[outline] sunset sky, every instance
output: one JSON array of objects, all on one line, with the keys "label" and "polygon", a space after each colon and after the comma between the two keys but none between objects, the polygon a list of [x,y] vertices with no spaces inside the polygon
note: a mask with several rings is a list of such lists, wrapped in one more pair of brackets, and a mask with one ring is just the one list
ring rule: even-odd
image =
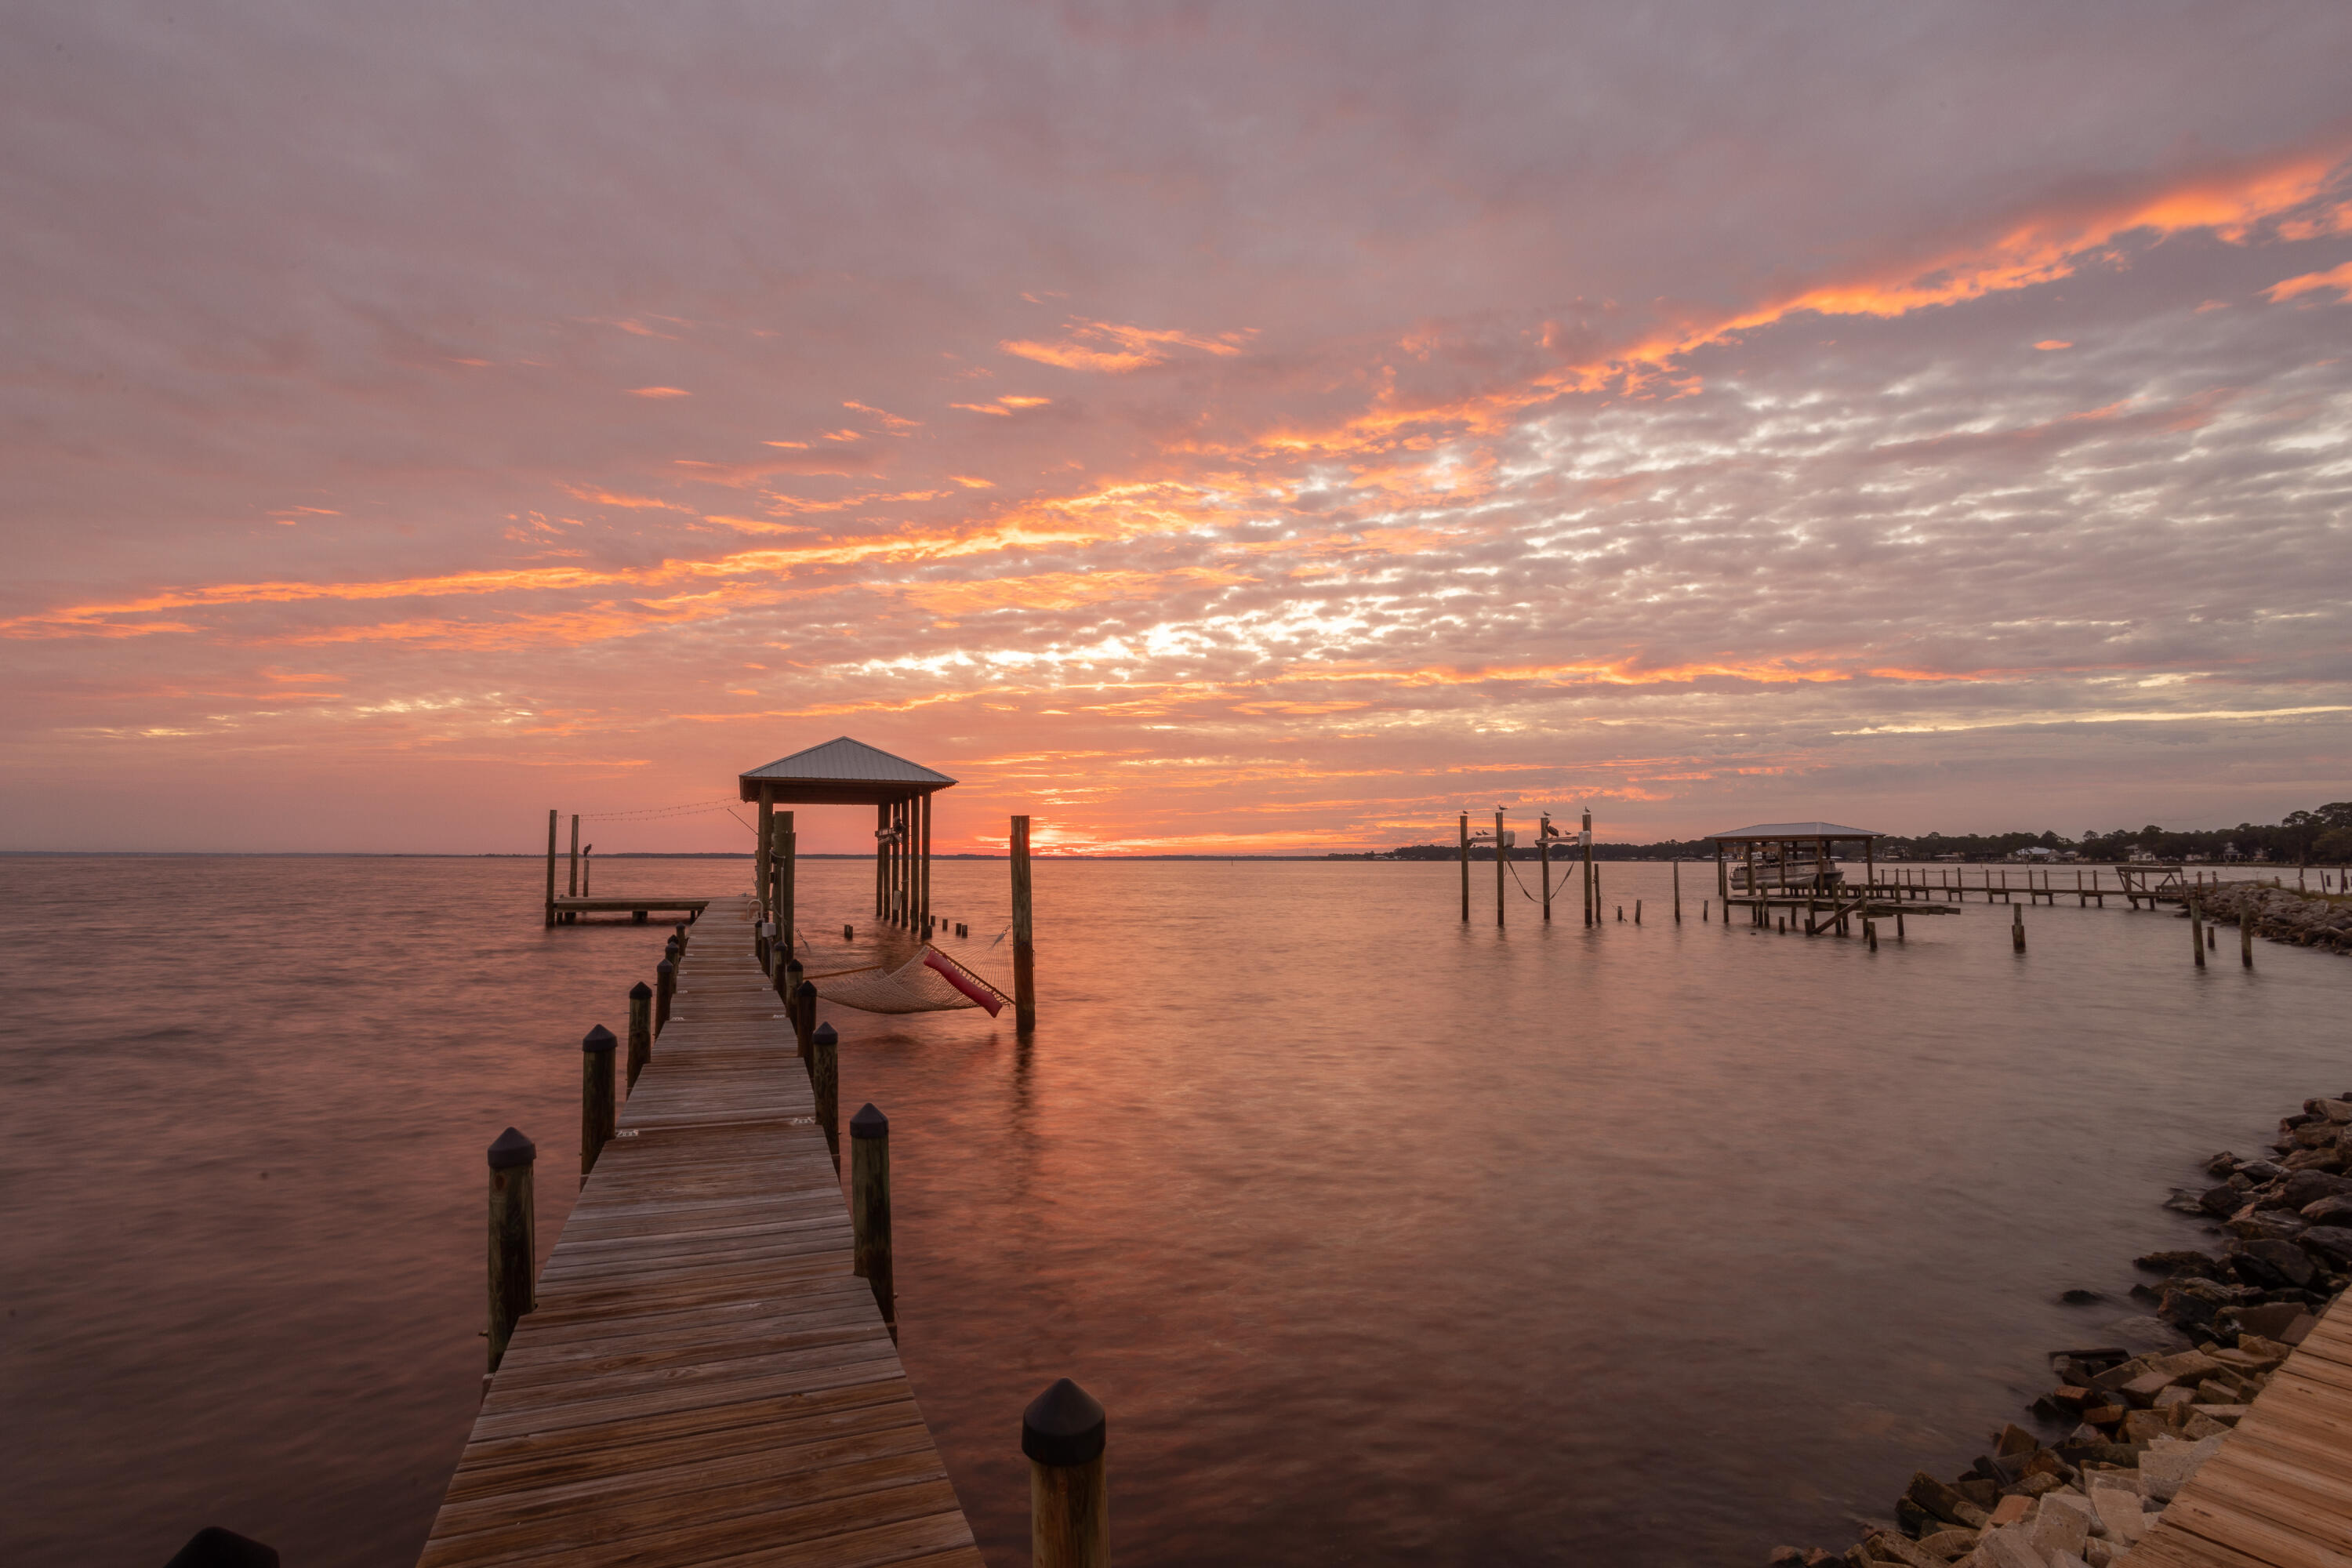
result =
[{"label": "sunset sky", "polygon": [[[943,848],[1000,846],[1012,810],[1060,848],[1280,851],[1382,847],[1450,836],[1454,812],[1593,808],[1602,837],[1657,838],[1796,816],[1905,832],[2233,825],[2352,793],[2352,5],[1505,5],[163,6],[21,0],[0,13],[0,514],[6,525],[0,847],[532,850],[549,807],[605,815],[600,849],[748,848],[721,801],[740,771],[843,732],[945,770]],[[845,809],[803,823],[808,849],[870,844],[870,821]]]}]

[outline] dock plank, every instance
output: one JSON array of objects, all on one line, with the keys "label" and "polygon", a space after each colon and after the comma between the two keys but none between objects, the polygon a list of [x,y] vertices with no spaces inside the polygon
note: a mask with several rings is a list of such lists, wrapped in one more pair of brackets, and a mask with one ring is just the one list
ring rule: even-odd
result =
[{"label": "dock plank", "polygon": [[2152,1531],[2119,1562],[2128,1568],[2352,1568],[2352,1487],[2344,1478],[2352,1459],[2352,1375],[2347,1375],[2346,1356],[2352,1353],[2352,1316],[2347,1313],[2347,1298],[2340,1298],[2253,1401],[2235,1429],[2165,1509]]},{"label": "dock plank", "polygon": [[700,1564],[980,1568],[971,1533],[867,1284],[853,1276],[850,1219],[788,1025],[749,951],[731,951],[732,922],[703,920],[690,942],[672,1016],[537,1282],[537,1308],[523,1319],[487,1394],[419,1562],[425,1566]]}]

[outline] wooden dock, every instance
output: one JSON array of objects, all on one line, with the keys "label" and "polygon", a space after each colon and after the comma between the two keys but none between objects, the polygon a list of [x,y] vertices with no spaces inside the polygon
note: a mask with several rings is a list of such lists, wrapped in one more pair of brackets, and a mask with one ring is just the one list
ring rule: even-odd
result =
[{"label": "wooden dock", "polygon": [[652,912],[681,915],[689,922],[698,921],[708,906],[716,900],[709,897],[662,895],[625,895],[614,897],[557,896],[548,900],[549,925],[579,923],[581,915],[591,913],[625,913],[631,916],[634,924],[646,924]]},{"label": "wooden dock", "polygon": [[[866,1281],[852,1275],[852,1225],[789,1024],[745,942],[724,921],[689,944],[674,1010],[537,1283],[537,1308],[523,1318],[490,1385],[420,1561],[427,1568],[485,1564],[769,1564],[981,1566],[982,1559]],[[542,1181],[571,1181],[578,1161],[554,1139],[540,1163]]]},{"label": "wooden dock", "polygon": [[2352,1318],[2340,1297],[2255,1399],[2234,1430],[2168,1505],[2155,1527],[2121,1562],[2130,1568],[2352,1568]]}]

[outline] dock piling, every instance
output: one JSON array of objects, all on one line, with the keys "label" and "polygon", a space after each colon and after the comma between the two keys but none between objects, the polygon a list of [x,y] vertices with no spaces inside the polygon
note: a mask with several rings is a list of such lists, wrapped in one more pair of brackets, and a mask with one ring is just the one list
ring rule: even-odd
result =
[{"label": "dock piling", "polygon": [[1035,1020],[1034,970],[1030,845],[1031,818],[1026,815],[1012,816],[1010,836],[1013,963],[1016,1032],[1024,1033],[1034,1030]]},{"label": "dock piling", "polygon": [[809,1061],[816,1026],[815,1018],[817,994],[812,982],[801,980],[793,987],[787,1011],[794,1031],[798,1053],[804,1063]]},{"label": "dock piling", "polygon": [[1682,923],[1682,910],[1679,889],[1679,861],[1670,862],[1673,891],[1673,916],[1674,923]]},{"label": "dock piling", "polygon": [[836,1174],[839,1171],[837,1116],[838,1086],[837,1036],[830,1023],[818,1025],[812,1035],[809,1064],[816,1119],[824,1134]]},{"label": "dock piling", "polygon": [[1108,1568],[1108,1497],[1106,1467],[1107,1417],[1103,1406],[1071,1379],[1057,1379],[1026,1408],[1023,1416],[1022,1449],[1031,1462],[1032,1557],[1033,1568]]},{"label": "dock piling", "polygon": [[666,957],[657,967],[653,1026],[656,1038],[667,1023],[675,995],[677,966],[674,959]]},{"label": "dock piling", "polygon": [[870,1101],[851,1118],[852,1161],[851,1194],[854,1243],[854,1273],[868,1280],[884,1321],[896,1332],[889,1193],[888,1119]]},{"label": "dock piling", "polygon": [[616,1129],[616,1107],[614,1094],[614,1051],[618,1042],[610,1030],[600,1025],[592,1028],[583,1039],[583,1084],[581,1159],[581,1175],[583,1185],[605,1143],[611,1140]]},{"label": "dock piling", "polygon": [[2253,967],[2252,922],[2250,912],[2242,902],[2238,918],[2242,963],[2243,968],[2250,970]]},{"label": "dock piling", "polygon": [[2205,944],[2199,900],[2192,895],[2187,901],[2187,907],[2195,967],[2201,969],[2206,967]]},{"label": "dock piling", "polygon": [[653,990],[640,980],[630,991],[626,1071],[627,1086],[633,1089],[643,1068],[650,1061],[653,1033]]},{"label": "dock piling", "polygon": [[1471,917],[1470,867],[1468,814],[1465,810],[1460,814],[1459,835],[1459,856],[1461,895],[1461,917],[1464,923],[1467,924]]},{"label": "dock piling", "polygon": [[535,1215],[534,1184],[535,1143],[510,1125],[488,1146],[488,1371],[495,1373],[509,1343],[517,1322],[532,1309]]},{"label": "dock piling", "polygon": [[2012,943],[2014,952],[2022,952],[2026,951],[2026,939],[2022,915],[2022,906],[2012,903]]}]

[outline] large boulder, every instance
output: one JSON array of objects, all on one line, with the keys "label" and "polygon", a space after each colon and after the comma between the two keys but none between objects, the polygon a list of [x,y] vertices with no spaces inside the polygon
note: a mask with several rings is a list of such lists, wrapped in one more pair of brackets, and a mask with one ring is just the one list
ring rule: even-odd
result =
[{"label": "large boulder", "polygon": [[2159,1317],[2183,1330],[2196,1330],[2210,1327],[2215,1315],[2225,1308],[2246,1304],[2258,1299],[2260,1291],[2251,1287],[2224,1285],[2217,1281],[2193,1279],[2171,1281],[2164,1289],[2158,1307]]},{"label": "large boulder", "polygon": [[2316,1271],[2310,1254],[2295,1243],[2279,1238],[2241,1242],[2230,1248],[2230,1258],[2239,1277],[2249,1284],[2267,1289],[2289,1288],[2300,1290],[2310,1283]]},{"label": "large boulder", "polygon": [[2315,1170],[2303,1170],[2292,1173],[2286,1178],[2280,1196],[2285,1206],[2299,1211],[2325,1197],[2352,1194],[2352,1179]]},{"label": "large boulder", "polygon": [[2337,1268],[2352,1267],[2352,1227],[2315,1226],[2302,1233],[2297,1239],[2302,1247]]}]

